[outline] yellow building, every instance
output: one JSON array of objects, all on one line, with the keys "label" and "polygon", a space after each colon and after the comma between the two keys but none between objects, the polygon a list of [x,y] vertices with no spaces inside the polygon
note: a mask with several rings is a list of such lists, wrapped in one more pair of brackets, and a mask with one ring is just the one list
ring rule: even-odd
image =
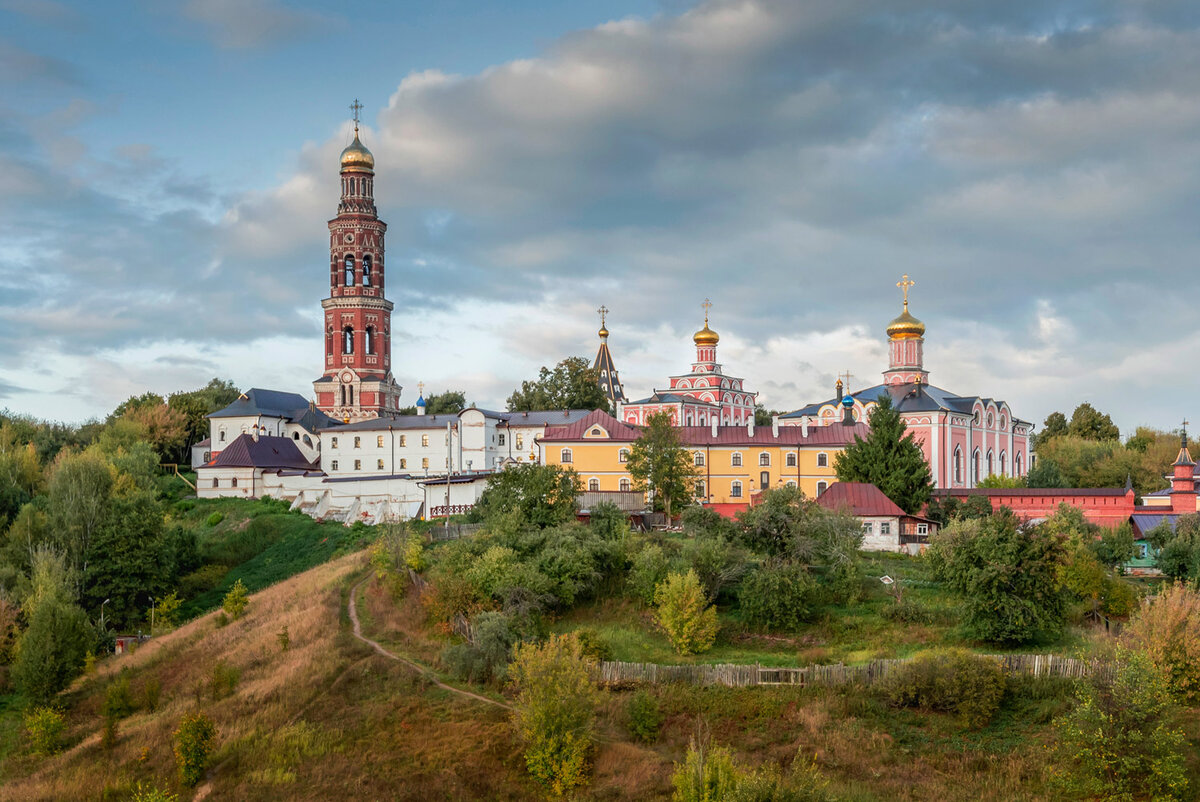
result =
[{"label": "yellow building", "polygon": [[[692,454],[696,472],[696,498],[700,502],[729,515],[750,504],[752,497],[766,488],[797,486],[811,499],[835,481],[834,458],[856,435],[865,436],[868,428],[863,424],[826,426],[758,427],[749,424],[737,426],[679,427],[681,441]],[[630,447],[640,437],[641,429],[622,422],[599,410],[572,424],[548,427],[539,440],[546,464],[572,467],[579,475],[586,491],[631,491],[633,482],[625,468]]]}]

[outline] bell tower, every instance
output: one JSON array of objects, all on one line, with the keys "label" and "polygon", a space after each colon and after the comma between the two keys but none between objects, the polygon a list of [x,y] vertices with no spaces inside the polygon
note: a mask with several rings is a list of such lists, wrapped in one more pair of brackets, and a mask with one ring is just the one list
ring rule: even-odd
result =
[{"label": "bell tower", "polygon": [[387,225],[378,218],[373,196],[374,157],[359,139],[359,112],[362,107],[356,99],[352,107],[355,131],[353,142],[342,151],[340,158],[341,195],[336,215],[328,224],[330,235],[330,296],[322,301],[324,324],[324,374],[313,383],[318,408],[330,416],[348,422],[397,414],[401,389],[391,374],[390,315],[394,305],[385,298],[384,237]]},{"label": "bell tower", "polygon": [[928,373],[923,367],[923,351],[925,324],[909,313],[908,291],[915,284],[906,273],[897,285],[903,291],[903,310],[900,316],[891,321],[887,328],[889,340],[889,369],[883,373],[885,385],[910,384],[928,384]]}]

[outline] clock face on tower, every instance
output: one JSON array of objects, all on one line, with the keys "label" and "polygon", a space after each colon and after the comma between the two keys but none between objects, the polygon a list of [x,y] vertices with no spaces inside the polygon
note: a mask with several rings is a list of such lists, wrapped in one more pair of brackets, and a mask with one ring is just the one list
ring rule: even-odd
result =
[{"label": "clock face on tower", "polygon": [[354,374],[348,371],[341,374],[341,381],[344,383],[348,383],[354,380]]}]

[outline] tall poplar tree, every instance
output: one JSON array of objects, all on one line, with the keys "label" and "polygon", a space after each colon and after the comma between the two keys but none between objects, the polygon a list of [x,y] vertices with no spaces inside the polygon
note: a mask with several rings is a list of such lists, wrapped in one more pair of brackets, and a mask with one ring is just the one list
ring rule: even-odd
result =
[{"label": "tall poplar tree", "polygon": [[696,470],[692,456],[682,445],[678,432],[672,424],[669,413],[661,412],[650,415],[642,435],[631,447],[626,469],[634,481],[635,488],[639,490],[653,489],[655,505],[661,507],[670,521],[673,507],[686,505],[694,496]]},{"label": "tall poplar tree", "polygon": [[930,469],[922,450],[893,405],[891,397],[885,393],[880,396],[869,416],[870,432],[865,439],[859,436],[836,457],[834,465],[839,481],[871,483],[875,485],[908,514],[916,514],[931,498],[933,486]]}]

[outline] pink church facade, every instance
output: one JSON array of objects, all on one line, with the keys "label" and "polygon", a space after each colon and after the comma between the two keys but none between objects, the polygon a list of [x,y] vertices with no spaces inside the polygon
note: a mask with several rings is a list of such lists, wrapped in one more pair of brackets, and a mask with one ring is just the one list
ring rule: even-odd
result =
[{"label": "pink church facade", "polygon": [[847,410],[856,420],[865,421],[880,397],[886,393],[921,447],[930,466],[934,484],[937,489],[970,489],[990,475],[1023,476],[1030,470],[1032,424],[1016,417],[1007,402],[982,396],[960,396],[932,385],[923,364],[924,324],[908,313],[906,275],[904,312],[888,325],[889,347],[889,365],[880,384],[848,394],[851,402],[847,404],[841,381],[837,382],[835,398],[781,416],[780,425],[829,425],[840,422]]}]

